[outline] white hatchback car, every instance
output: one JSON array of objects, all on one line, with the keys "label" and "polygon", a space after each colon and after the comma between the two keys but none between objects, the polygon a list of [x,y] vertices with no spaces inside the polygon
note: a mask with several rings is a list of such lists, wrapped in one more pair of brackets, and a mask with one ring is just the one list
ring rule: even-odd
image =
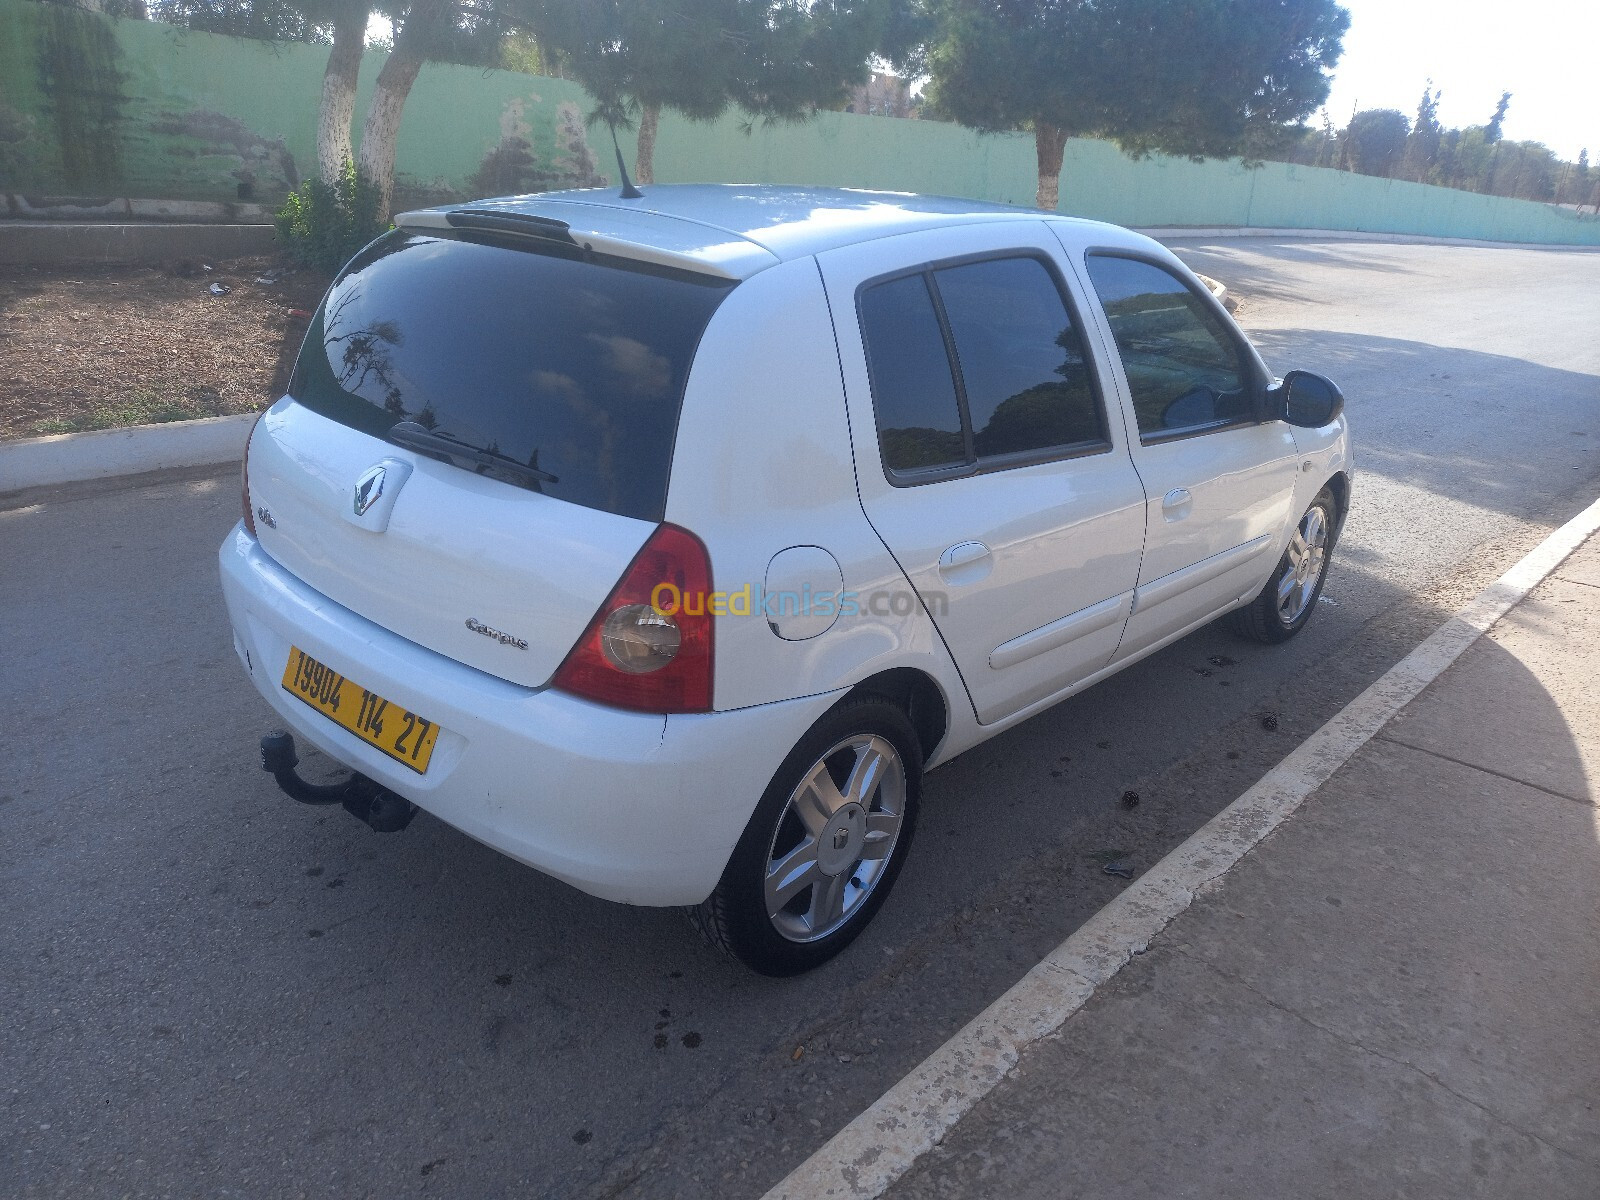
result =
[{"label": "white hatchback car", "polygon": [[221,577],[242,663],[287,726],[354,772],[346,784],[314,786],[299,778],[291,733],[263,738],[264,765],[300,800],[342,803],[378,829],[402,828],[418,806],[506,854],[594,895],[633,904],[692,906],[702,932],[760,972],[785,975],[815,966],[848,945],[885,899],[912,843],[922,773],[1226,613],[1245,635],[1280,642],[1310,619],[1349,500],[1352,462],[1338,389],[1306,372],[1276,381],[1226,312],[1171,252],[1127,230],[1028,210],[898,194],[736,186],[660,186],[635,199],[596,189],[413,212],[344,268],[314,318],[288,393],[262,416],[247,447],[243,521],[221,547]]}]

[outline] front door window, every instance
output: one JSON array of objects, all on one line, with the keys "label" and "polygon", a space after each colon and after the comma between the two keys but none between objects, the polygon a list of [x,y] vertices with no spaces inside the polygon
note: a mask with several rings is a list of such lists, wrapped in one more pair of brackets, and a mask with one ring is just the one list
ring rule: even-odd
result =
[{"label": "front door window", "polygon": [[1141,438],[1146,440],[1218,427],[1253,418],[1249,372],[1244,367],[1238,347],[1200,297],[1170,272],[1148,261],[1107,255],[1090,255],[1087,260],[1089,274],[1100,299],[1123,363]]}]

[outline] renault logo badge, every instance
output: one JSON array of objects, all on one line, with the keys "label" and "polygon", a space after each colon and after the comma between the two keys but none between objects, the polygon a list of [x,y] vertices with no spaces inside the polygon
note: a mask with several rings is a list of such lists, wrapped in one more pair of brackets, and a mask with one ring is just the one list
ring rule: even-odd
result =
[{"label": "renault logo badge", "polygon": [[378,500],[382,495],[386,476],[386,469],[382,464],[368,469],[356,482],[353,499],[353,510],[356,516],[363,516]]},{"label": "renault logo badge", "polygon": [[385,533],[397,501],[413,470],[412,464],[396,458],[384,458],[366,469],[356,479],[348,508],[343,511],[343,519],[370,533]]}]

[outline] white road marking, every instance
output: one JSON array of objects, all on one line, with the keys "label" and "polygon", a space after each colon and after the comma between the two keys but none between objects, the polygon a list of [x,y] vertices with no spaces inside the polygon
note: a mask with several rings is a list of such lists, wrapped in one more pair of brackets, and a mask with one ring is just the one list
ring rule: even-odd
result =
[{"label": "white road marking", "polygon": [[1247,791],[1086,922],[1017,983],[767,1193],[766,1200],[879,1196],[1013,1070],[1024,1048],[1055,1031],[1206,888],[1232,868],[1389,721],[1600,527],[1599,499],[1559,529],[1450,618]]}]

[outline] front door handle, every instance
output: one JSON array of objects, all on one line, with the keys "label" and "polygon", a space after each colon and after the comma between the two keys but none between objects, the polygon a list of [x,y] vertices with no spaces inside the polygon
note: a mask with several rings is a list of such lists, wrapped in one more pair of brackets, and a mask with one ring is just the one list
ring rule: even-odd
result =
[{"label": "front door handle", "polygon": [[1170,522],[1181,520],[1188,516],[1192,510],[1192,496],[1188,489],[1179,487],[1168,491],[1163,498],[1162,505],[1164,519]]},{"label": "front door handle", "polygon": [[977,541],[965,541],[948,547],[939,557],[938,568],[941,578],[952,584],[964,584],[978,582],[990,573],[993,563],[991,551],[985,544]]}]

